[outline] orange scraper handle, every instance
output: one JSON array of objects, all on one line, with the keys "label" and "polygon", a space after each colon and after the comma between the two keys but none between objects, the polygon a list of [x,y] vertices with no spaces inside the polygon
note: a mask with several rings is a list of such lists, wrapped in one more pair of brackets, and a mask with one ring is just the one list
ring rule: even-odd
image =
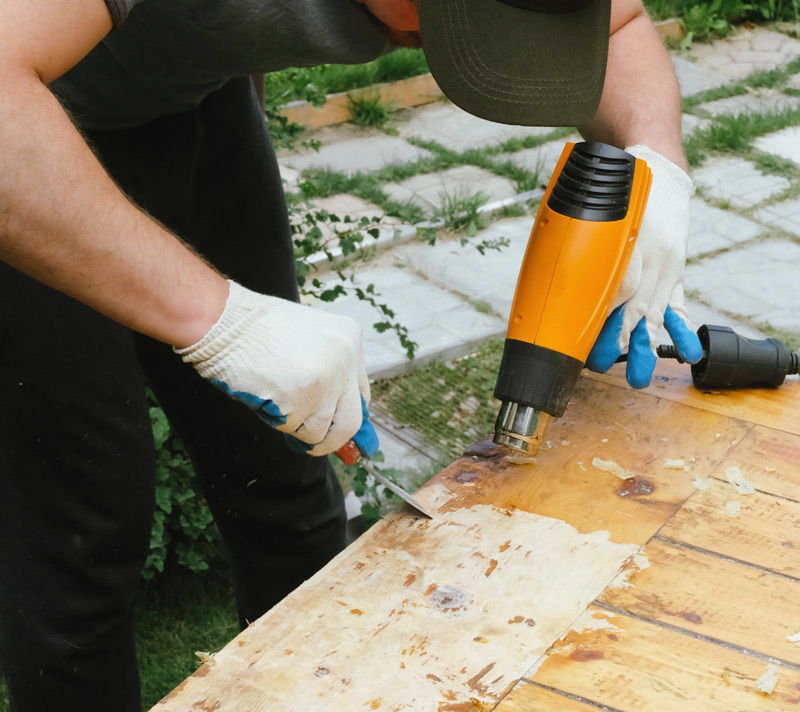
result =
[{"label": "orange scraper handle", "polygon": [[356,443],[351,439],[350,441],[334,453],[345,465],[354,465],[359,461],[362,455],[361,451]]}]

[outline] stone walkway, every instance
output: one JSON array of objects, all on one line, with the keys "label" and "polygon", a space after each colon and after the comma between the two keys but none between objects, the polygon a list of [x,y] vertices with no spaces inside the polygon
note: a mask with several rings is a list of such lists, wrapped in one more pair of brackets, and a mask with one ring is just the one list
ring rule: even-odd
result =
[{"label": "stone walkway", "polygon": [[[435,358],[445,360],[468,352],[485,338],[504,334],[517,274],[536,210],[527,201],[542,194],[534,186],[546,183],[566,140],[576,140],[578,135],[552,129],[504,126],[477,119],[444,101],[397,113],[391,133],[345,125],[323,129],[313,136],[322,142],[320,151],[281,152],[279,158],[289,191],[295,190],[304,170],[322,167],[346,177],[369,177],[377,206],[362,196],[339,194],[316,202],[331,212],[381,215],[388,204],[410,205],[428,220],[442,219],[455,205],[484,202],[480,210],[487,226],[463,245],[461,238],[442,239],[433,246],[414,240],[414,228],[386,227],[376,256],[358,266],[356,284],[373,284],[419,346],[417,358],[410,363],[392,330],[379,334],[371,326],[377,319],[375,310],[351,295],[319,307],[354,316],[364,329],[367,366],[372,378],[391,376]],[[800,126],[791,125],[756,137],[746,151],[708,154],[706,160],[691,171],[699,191],[692,203],[691,241],[685,281],[690,315],[695,323],[729,324],[744,335],[762,337],[765,329],[778,329],[781,336],[800,337]],[[800,105],[800,73],[766,87],[745,89],[717,98],[707,92],[752,76],[754,72],[785,68],[800,57],[800,41],[776,29],[754,28],[729,38],[673,55],[684,97],[693,97],[683,123],[686,137],[734,114],[772,115]],[[390,463],[425,459],[419,441],[390,426],[381,427],[382,447]],[[482,240],[502,238],[509,242],[505,250],[480,253],[474,246]],[[519,204],[515,217],[504,217],[513,203]]]}]

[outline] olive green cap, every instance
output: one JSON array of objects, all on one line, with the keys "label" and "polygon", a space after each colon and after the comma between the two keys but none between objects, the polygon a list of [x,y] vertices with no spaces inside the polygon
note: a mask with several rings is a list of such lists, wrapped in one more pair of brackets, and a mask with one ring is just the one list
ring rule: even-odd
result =
[{"label": "olive green cap", "polygon": [[457,105],[478,117],[506,124],[550,126],[579,126],[591,120],[597,111],[604,82],[608,50],[611,0],[417,0],[422,40],[432,74],[446,96]]}]

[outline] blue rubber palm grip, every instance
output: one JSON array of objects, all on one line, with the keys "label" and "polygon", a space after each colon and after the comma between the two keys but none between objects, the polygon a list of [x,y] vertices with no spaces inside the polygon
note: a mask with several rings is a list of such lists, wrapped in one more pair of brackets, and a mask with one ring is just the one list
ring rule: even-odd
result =
[{"label": "blue rubber palm grip", "polygon": [[664,324],[682,360],[688,363],[693,364],[701,360],[703,356],[702,346],[698,335],[690,329],[679,315],[669,306],[665,313]]},{"label": "blue rubber palm grip", "polygon": [[608,371],[622,353],[619,343],[624,313],[624,304],[612,311],[605,321],[600,333],[591,350],[585,364],[588,369],[594,372],[601,373]]},{"label": "blue rubber palm grip", "polygon": [[[363,397],[361,397],[362,413],[362,423],[358,431],[352,439],[358,447],[364,457],[368,458],[374,456],[378,450],[379,446],[378,437],[373,425],[369,419],[369,412]],[[287,446],[291,451],[302,453],[309,452],[316,444],[307,443],[300,440],[290,434],[285,434],[285,438]]]},{"label": "blue rubber palm grip", "polygon": [[286,423],[286,417],[272,400],[260,398],[252,394],[245,392],[232,390],[228,384],[216,379],[209,379],[209,382],[215,387],[233,399],[245,405],[252,410],[271,427],[275,428]]}]

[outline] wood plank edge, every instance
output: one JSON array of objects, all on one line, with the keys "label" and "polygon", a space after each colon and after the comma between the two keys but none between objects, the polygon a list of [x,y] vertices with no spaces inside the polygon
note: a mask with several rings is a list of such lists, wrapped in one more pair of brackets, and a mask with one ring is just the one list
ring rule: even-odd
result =
[{"label": "wood plank edge", "polygon": [[[603,712],[626,712],[618,708],[609,706],[560,689],[537,682],[528,678],[520,678],[521,683],[533,685],[539,688],[602,711]],[[492,710],[499,710],[505,699],[504,697]]]},{"label": "wood plank edge", "polygon": [[695,631],[676,625],[638,615],[624,609],[596,600],[592,605],[621,617],[631,619],[658,627],[665,630],[684,635],[699,641],[715,645],[729,650],[761,661],[768,664],[773,663],[790,670],[800,672],[800,665],[789,661],[710,636],[704,635]]}]

